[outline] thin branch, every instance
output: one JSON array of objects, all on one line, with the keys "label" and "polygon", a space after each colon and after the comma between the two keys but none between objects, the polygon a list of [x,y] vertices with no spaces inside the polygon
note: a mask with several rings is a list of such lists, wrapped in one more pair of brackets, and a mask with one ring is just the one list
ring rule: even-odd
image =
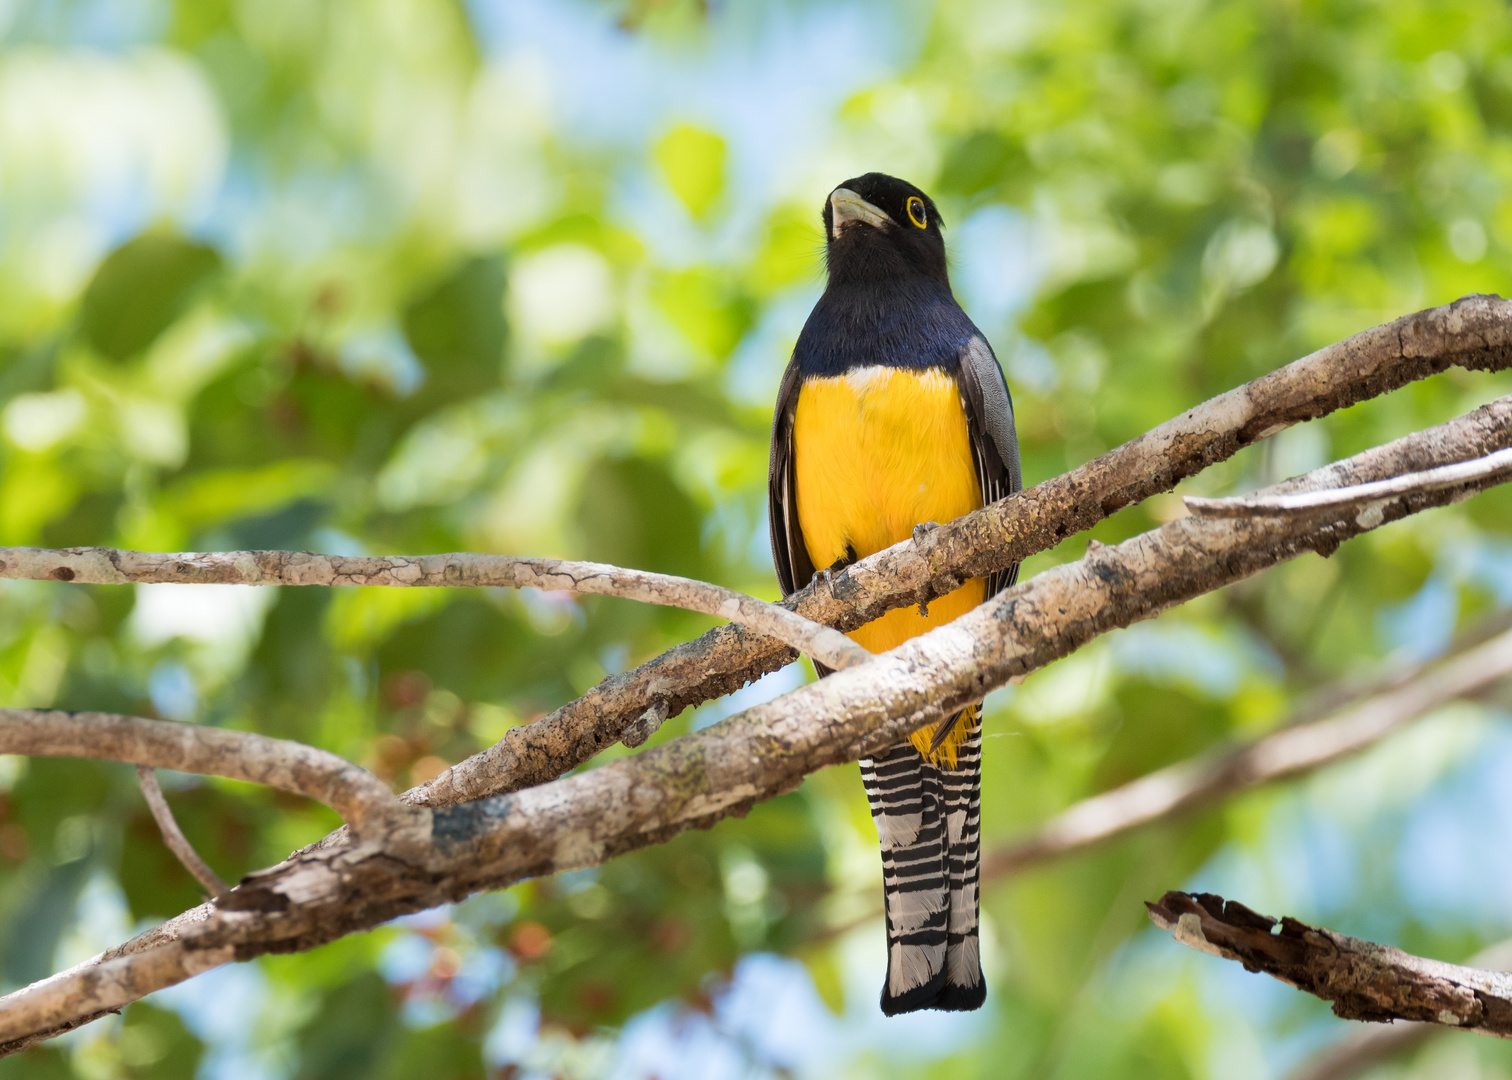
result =
[{"label": "thin branch", "polygon": [[266,586],[503,587],[618,597],[699,612],[724,619],[770,637],[837,669],[868,661],[872,655],[838,631],[782,607],[727,588],[687,578],[587,562],[469,553],[420,556],[342,556],[302,552],[268,551],[149,553],[97,547],[53,549],[0,547],[0,578],[65,581],[86,584],[164,583],[173,584],[236,584]]},{"label": "thin branch", "polygon": [[1032,836],[993,851],[983,861],[982,878],[996,877],[1094,846],[1158,821],[1167,820],[1256,787],[1294,778],[1355,754],[1451,700],[1475,694],[1512,675],[1512,630],[1459,653],[1404,673],[1395,683],[1316,721],[1282,729],[1239,748],[1199,756],[1156,771],[1113,790],[1080,801],[1042,825]]},{"label": "thin branch", "polygon": [[[810,620],[849,631],[892,609],[944,596],[966,579],[1006,568],[1075,534],[1296,423],[1317,418],[1452,367],[1500,372],[1512,364],[1512,303],[1493,296],[1468,296],[1448,305],[1406,316],[1353,336],[1216,397],[1077,468],[933,530],[916,542],[908,540],[862,560],[832,578],[832,588],[813,583],[782,603]],[[631,670],[609,677],[587,693],[533,724],[511,728],[499,742],[401,796],[407,801],[435,807],[532,786],[560,777],[619,740],[625,729],[654,704],[665,703],[670,715],[727,694],[795,659],[791,649],[736,626],[717,628]]]},{"label": "thin branch", "polygon": [[1434,1024],[1403,1020],[1375,1027],[1356,1029],[1338,1045],[1330,1048],[1304,1064],[1301,1069],[1288,1075],[1287,1080],[1346,1080],[1380,1063],[1392,1060],[1412,1052],[1446,1029]]},{"label": "thin branch", "polygon": [[1333,1011],[1339,1018],[1372,1021],[1411,1020],[1512,1038],[1512,974],[1465,967],[1410,955],[1395,948],[1364,941],[1285,917],[1279,921],[1255,912],[1240,903],[1210,894],[1191,894],[1172,891],[1148,906],[1151,920],[1183,944],[1221,958],[1238,961],[1249,971],[1266,973],[1294,987],[1333,1003]]},{"label": "thin branch", "polygon": [[[222,903],[193,911],[125,945],[111,957],[156,948],[168,935],[184,951],[234,945],[237,958],[308,949],[403,914],[535,876],[588,866],[748,810],[754,803],[795,789],[807,773],[872,752],[982,696],[985,692],[1069,654],[1097,635],[1141,620],[1307,551],[1331,552],[1344,540],[1425,508],[1447,504],[1493,482],[1482,478],[1457,489],[1417,493],[1390,500],[1375,514],[1296,518],[1180,519],[1115,546],[1098,546],[1079,561],[1055,567],[953,621],[874,659],[655,748],[541,786],[430,812],[427,851],[399,858],[383,846],[316,845],[274,868],[247,877]],[[1512,444],[1511,396],[1451,421],[1278,486],[1278,492],[1362,482],[1477,456]],[[1,1022],[11,999],[0,999]]]},{"label": "thin branch", "polygon": [[246,732],[94,712],[67,712],[52,710],[0,709],[0,753],[40,756],[61,756],[111,760],[248,781],[313,798],[335,809],[356,833],[387,829],[406,813],[383,780],[334,754],[291,741]]},{"label": "thin branch", "polygon": [[228,887],[198,854],[181,830],[159,786],[154,768],[144,765],[137,765],[137,772],[140,788],[167,846],[191,875],[205,888],[212,898],[220,899],[230,891]]},{"label": "thin branch", "polygon": [[1191,512],[1207,516],[1229,517],[1256,514],[1297,514],[1338,507],[1356,505],[1402,494],[1452,487],[1473,479],[1503,475],[1512,472],[1512,449],[1496,452],[1478,459],[1345,488],[1263,498],[1241,497],[1213,499],[1188,496],[1183,501]]}]

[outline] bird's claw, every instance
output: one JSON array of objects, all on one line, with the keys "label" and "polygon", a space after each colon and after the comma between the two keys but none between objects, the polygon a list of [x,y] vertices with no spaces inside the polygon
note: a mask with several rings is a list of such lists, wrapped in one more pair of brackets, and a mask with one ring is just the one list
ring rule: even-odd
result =
[{"label": "bird's claw", "polygon": [[929,533],[939,528],[939,523],[932,521],[926,521],[915,525],[912,531],[912,539],[915,544],[921,543],[924,537]]}]

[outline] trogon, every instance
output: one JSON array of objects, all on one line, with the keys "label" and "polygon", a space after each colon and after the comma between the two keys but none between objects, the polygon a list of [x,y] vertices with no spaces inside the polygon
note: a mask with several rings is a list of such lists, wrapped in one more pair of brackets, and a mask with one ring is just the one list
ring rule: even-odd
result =
[{"label": "trogon", "polygon": [[[784,595],[850,563],[1005,496],[1022,486],[1011,398],[994,352],[952,295],[939,213],[929,196],[905,181],[876,172],[846,181],[830,193],[823,209],[828,283],[800,335],[780,385],[773,426],[769,478],[769,520],[775,566]],[[889,1015],[923,1009],[977,1009],[986,997],[978,950],[980,716],[973,706],[859,764],[882,848],[889,967],[880,1006]],[[871,652],[884,652],[966,612],[1016,580],[1017,566],[968,582],[926,606],[896,608],[850,634]]]}]

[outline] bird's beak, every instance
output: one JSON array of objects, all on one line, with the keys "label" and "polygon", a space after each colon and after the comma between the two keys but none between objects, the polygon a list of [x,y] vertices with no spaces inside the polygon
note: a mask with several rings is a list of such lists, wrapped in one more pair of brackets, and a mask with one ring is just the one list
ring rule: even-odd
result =
[{"label": "bird's beak", "polygon": [[838,238],[843,225],[852,222],[862,222],[879,228],[892,224],[891,219],[880,209],[865,200],[852,190],[842,187],[835,190],[830,197],[832,212],[832,238]]}]

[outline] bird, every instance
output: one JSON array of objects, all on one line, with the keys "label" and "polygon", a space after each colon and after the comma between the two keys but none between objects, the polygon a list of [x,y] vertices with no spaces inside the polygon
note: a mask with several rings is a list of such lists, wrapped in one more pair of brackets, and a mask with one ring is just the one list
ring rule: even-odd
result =
[{"label": "bird", "polygon": [[[769,469],[769,522],[774,564],[784,597],[818,578],[829,580],[851,563],[1015,492],[1023,484],[1011,398],[996,354],[952,294],[939,212],[930,196],[904,180],[874,171],[843,182],[823,204],[827,285],[806,321],[781,380],[774,413]],[[887,1016],[928,1009],[964,1011],[980,1008],[987,994],[979,957],[980,702],[859,763],[882,852],[888,961],[880,1008]],[[885,652],[968,611],[1016,581],[1017,565],[965,583],[929,604],[897,608],[851,632],[852,639],[873,653]]]}]

